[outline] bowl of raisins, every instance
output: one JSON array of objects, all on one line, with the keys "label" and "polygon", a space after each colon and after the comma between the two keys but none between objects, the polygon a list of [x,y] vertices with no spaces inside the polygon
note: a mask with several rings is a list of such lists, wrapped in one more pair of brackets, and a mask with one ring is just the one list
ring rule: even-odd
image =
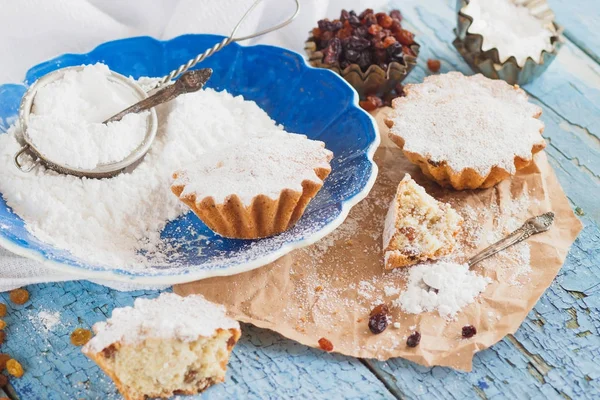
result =
[{"label": "bowl of raisins", "polygon": [[326,19],[318,21],[318,26],[312,30],[305,47],[310,64],[315,67],[330,69],[339,74],[355,88],[362,100],[377,98],[388,104],[393,97],[402,95],[401,82],[415,66],[420,46],[414,41],[414,34],[402,27],[402,16],[399,10],[394,10],[389,13],[380,12],[376,13],[370,8],[359,14],[352,11],[342,10],[339,19],[332,20]]}]

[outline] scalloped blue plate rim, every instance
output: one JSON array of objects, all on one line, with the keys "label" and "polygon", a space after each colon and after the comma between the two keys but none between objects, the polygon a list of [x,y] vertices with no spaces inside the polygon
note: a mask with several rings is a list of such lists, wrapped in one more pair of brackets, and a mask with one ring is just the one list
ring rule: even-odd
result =
[{"label": "scalloped blue plate rim", "polygon": [[[328,223],[318,231],[305,238],[284,243],[280,248],[268,254],[240,264],[220,269],[200,270],[196,271],[190,270],[189,266],[179,274],[165,274],[141,275],[126,275],[116,272],[112,269],[97,270],[74,266],[48,259],[37,250],[21,247],[0,234],[0,246],[17,255],[36,261],[49,268],[58,271],[75,275],[77,279],[90,279],[156,285],[169,285],[185,283],[215,277],[236,275],[259,268],[277,260],[292,251],[312,245],[337,229],[347,218],[351,209],[367,197],[374,185],[379,171],[378,167],[374,160],[374,155],[381,142],[380,133],[375,119],[360,107],[358,94],[350,84],[336,73],[327,69],[313,67],[309,65],[301,54],[290,49],[269,45],[262,45],[243,46],[233,42],[230,46],[237,46],[245,48],[269,48],[290,53],[300,60],[303,67],[309,70],[317,70],[322,73],[343,82],[353,93],[353,98],[346,109],[355,108],[367,116],[373,128],[375,135],[367,150],[364,154],[370,163],[371,174],[362,190],[358,192],[351,197],[340,202],[341,206],[338,216]],[[163,46],[173,41],[187,37],[198,36],[213,37],[220,40],[224,36],[208,34],[185,34],[166,40],[159,40],[149,36],[139,36],[118,39],[102,43],[86,53],[65,53],[35,65],[28,70],[25,75],[26,80],[32,71],[54,62],[61,58],[71,56],[86,56],[107,45],[132,40],[150,40]],[[25,80],[20,84],[13,84],[27,86],[29,82]],[[9,83],[0,86],[13,85]]]}]

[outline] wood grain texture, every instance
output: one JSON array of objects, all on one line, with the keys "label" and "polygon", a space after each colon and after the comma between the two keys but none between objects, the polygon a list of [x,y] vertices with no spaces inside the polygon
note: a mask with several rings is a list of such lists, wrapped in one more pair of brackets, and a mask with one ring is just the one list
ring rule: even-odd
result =
[{"label": "wood grain texture", "polygon": [[[560,274],[515,335],[476,355],[473,373],[461,373],[445,368],[425,368],[401,359],[384,362],[366,361],[371,371],[358,360],[325,353],[297,344],[271,332],[244,325],[244,334],[232,357],[226,383],[210,388],[202,398],[389,398],[395,397],[438,399],[493,398],[599,398],[600,392],[600,202],[600,67],[593,59],[600,53],[600,35],[595,31],[600,14],[596,0],[551,0],[560,21],[567,29],[568,42],[555,62],[538,81],[524,87],[543,109],[550,160],[571,202],[585,224],[584,230],[574,245]],[[7,340],[0,351],[10,353],[22,361],[27,371],[23,379],[11,381],[20,399],[104,399],[119,398],[112,384],[97,367],[69,343],[69,333],[77,327],[88,327],[109,315],[113,308],[132,304],[134,297],[155,296],[157,292],[120,293],[87,282],[30,285],[32,301],[24,306],[9,306]],[[408,82],[420,82],[428,73],[425,63],[428,58],[442,59],[442,72],[456,70],[471,73],[451,44],[455,20],[453,0],[394,0],[392,4],[401,9],[409,27],[415,31],[422,50],[419,65],[410,76]],[[60,323],[47,331],[39,314],[60,312]]]},{"label": "wood grain texture", "polygon": [[[122,293],[87,282],[70,282],[66,283],[33,285],[28,287],[32,299],[23,306],[11,305],[6,292],[1,295],[2,301],[8,304],[7,326],[7,340],[2,349],[23,363],[26,373],[22,379],[12,379],[11,383],[20,399],[27,400],[42,399],[120,399],[114,385],[93,362],[86,358],[70,341],[70,333],[77,327],[90,328],[95,322],[106,319],[115,307],[131,306],[135,298],[141,296],[155,297],[159,292],[145,291]],[[226,382],[211,388],[204,393],[202,399],[237,398],[266,399],[299,397],[304,398],[354,398],[393,399],[391,395],[380,381],[357,359],[326,353],[297,344],[274,333],[245,325],[243,329],[243,335],[232,356]],[[43,321],[53,320],[46,315],[55,315],[60,321],[53,326]]]}]

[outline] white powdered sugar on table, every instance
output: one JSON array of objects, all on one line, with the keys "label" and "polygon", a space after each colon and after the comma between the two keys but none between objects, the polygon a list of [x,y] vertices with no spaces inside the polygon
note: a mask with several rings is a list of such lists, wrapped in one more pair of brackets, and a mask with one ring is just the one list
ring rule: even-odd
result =
[{"label": "white powdered sugar on table", "polygon": [[200,337],[212,337],[218,329],[241,329],[238,322],[226,316],[226,311],[224,307],[210,302],[200,295],[182,297],[172,293],[163,293],[158,298],[150,299],[139,298],[135,300],[134,306],[114,309],[111,317],[106,321],[95,324],[93,328],[95,335],[84,347],[84,352],[98,352],[116,342],[124,344],[137,344],[148,338],[173,339],[188,342],[194,341]]},{"label": "white powdered sugar on table", "polygon": [[538,118],[541,113],[541,108],[529,102],[525,92],[502,81],[489,79],[480,74],[468,77],[458,72],[451,72],[446,74],[426,77],[422,84],[407,85],[406,90],[407,96],[394,100],[394,110],[389,114],[394,124],[389,134],[403,138],[405,142],[403,151],[417,153],[434,162],[445,163],[457,173],[470,167],[485,177],[494,165],[511,173],[515,173],[515,156],[529,161],[532,157],[532,147],[543,147],[545,143],[541,133],[545,125]]},{"label": "white powdered sugar on table", "polygon": [[533,15],[527,7],[517,5],[513,0],[472,0],[462,11],[473,18],[473,22],[467,31],[483,36],[482,50],[487,51],[494,48],[498,49],[500,61],[504,62],[513,55],[519,65],[523,66],[529,57],[535,62],[540,63],[542,51],[552,52],[553,48],[551,37],[557,33],[549,29],[545,22]]},{"label": "white powdered sugar on table", "polygon": [[143,142],[146,135],[148,112],[127,115],[120,121],[103,124],[104,120],[139,101],[139,99],[130,88],[109,80],[110,71],[105,64],[86,65],[82,71],[69,71],[59,80],[50,83],[38,89],[30,116],[27,134],[34,145],[45,157],[55,163],[81,169],[92,169],[99,165],[123,160],[128,156]]},{"label": "white powdered sugar on table", "polygon": [[53,330],[60,322],[61,317],[59,311],[51,312],[44,310],[39,311],[31,313],[27,315],[28,319],[39,333],[47,333]]},{"label": "white powdered sugar on table", "polygon": [[399,307],[405,312],[412,314],[437,311],[441,317],[452,318],[465,306],[475,301],[476,297],[484,290],[492,280],[469,270],[468,264],[460,264],[452,262],[439,261],[431,264],[419,264],[411,267],[408,271],[408,279],[407,286],[398,299],[392,303]]},{"label": "white powdered sugar on table", "polygon": [[244,205],[250,205],[256,196],[265,195],[272,199],[278,199],[283,189],[289,189],[301,193],[303,180],[323,184],[315,172],[317,168],[328,169],[332,153],[324,148],[324,143],[307,139],[305,135],[290,134],[277,129],[276,131],[260,133],[248,141],[243,141],[232,146],[219,148],[199,161],[183,168],[172,185],[185,187],[179,198],[194,195],[197,203],[211,196],[216,203],[222,203],[228,196],[237,195]]},{"label": "white powdered sugar on table", "polygon": [[83,179],[57,173],[40,167],[29,173],[23,173],[13,166],[13,157],[20,147],[17,138],[21,133],[18,125],[11,127],[7,133],[0,135],[0,191],[11,209],[24,220],[27,229],[40,240],[54,247],[66,250],[86,262],[109,268],[148,269],[148,266],[164,261],[164,244],[159,234],[168,222],[189,211],[170,190],[173,172],[197,160],[216,147],[236,143],[257,133],[279,129],[266,113],[253,102],[226,93],[206,89],[198,92],[184,95],[157,109],[159,116],[159,128],[153,146],[143,160],[133,171],[124,173],[110,179]]}]

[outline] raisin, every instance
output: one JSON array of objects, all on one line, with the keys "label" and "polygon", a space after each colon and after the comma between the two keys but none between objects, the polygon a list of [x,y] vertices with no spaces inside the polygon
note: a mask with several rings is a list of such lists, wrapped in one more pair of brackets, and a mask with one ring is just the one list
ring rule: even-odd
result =
[{"label": "raisin", "polygon": [[27,290],[22,288],[17,289],[13,290],[9,293],[9,297],[12,302],[18,305],[22,305],[26,303],[29,299],[29,294]]},{"label": "raisin", "polygon": [[0,319],[0,330],[2,330],[7,327],[5,326],[7,325],[5,321]]},{"label": "raisin", "polygon": [[6,368],[9,374],[17,378],[21,378],[23,376],[24,372],[23,368],[19,362],[13,359],[9,359],[6,364]]},{"label": "raisin", "polygon": [[10,355],[4,353],[0,353],[0,371],[4,370],[6,367],[6,365],[7,361],[11,359]]},{"label": "raisin", "polygon": [[371,42],[367,39],[358,37],[351,37],[345,41],[345,48],[350,49],[358,51],[363,51],[368,49]]},{"label": "raisin", "polygon": [[333,351],[334,346],[333,345],[328,339],[324,338],[320,338],[318,341],[319,347],[323,350],[329,352]]},{"label": "raisin", "polygon": [[86,344],[91,338],[92,334],[90,330],[81,328],[77,328],[71,333],[70,338],[71,343],[76,346],[82,346]]},{"label": "raisin", "polygon": [[342,10],[340,16],[340,21],[344,22],[346,21],[350,18],[350,14],[347,10],[343,9]]},{"label": "raisin", "polygon": [[399,21],[393,20],[392,24],[390,28],[391,32],[395,33],[393,34],[400,32],[402,29],[402,27]]},{"label": "raisin", "polygon": [[362,38],[366,37],[368,34],[368,28],[367,28],[363,26],[358,26],[360,27],[355,28],[353,32],[353,36],[355,37]]},{"label": "raisin", "polygon": [[389,15],[390,15],[390,17],[398,21],[398,22],[402,21],[402,15],[400,11],[396,9],[394,10],[392,10]]},{"label": "raisin", "polygon": [[386,48],[389,57],[395,60],[396,60],[403,57],[403,48],[401,44],[397,42],[394,42]]},{"label": "raisin", "polygon": [[351,15],[348,20],[351,26],[357,28],[361,26],[361,20],[358,16],[354,15]]},{"label": "raisin", "polygon": [[406,343],[408,347],[414,348],[415,347],[419,345],[421,338],[421,334],[417,331],[414,332],[414,333],[409,336]]},{"label": "raisin", "polygon": [[358,61],[360,54],[359,52],[355,50],[347,49],[346,51],[345,49],[344,55],[347,61],[354,62]]},{"label": "raisin", "polygon": [[440,70],[441,66],[441,64],[440,60],[430,59],[428,59],[427,64],[428,69],[432,72],[436,73]]},{"label": "raisin", "polygon": [[359,102],[359,105],[366,111],[372,111],[376,109],[382,105],[382,101],[379,97],[375,96],[369,96],[364,100]]},{"label": "raisin", "polygon": [[411,32],[404,29],[402,29],[402,30],[394,34],[397,41],[401,43],[402,45],[409,46],[414,43],[414,36]]},{"label": "raisin", "polygon": [[[5,387],[8,383],[8,379],[6,375],[0,374],[0,387]],[[1,397],[0,400],[2,399]]]},{"label": "raisin", "polygon": [[476,328],[472,325],[467,325],[463,327],[462,328],[462,337],[467,339],[473,337],[477,332]]},{"label": "raisin", "polygon": [[0,331],[0,344],[3,344],[6,338],[6,332],[4,331]]},{"label": "raisin", "polygon": [[376,15],[378,24],[384,28],[389,28],[392,26],[393,20],[390,16],[384,13],[379,13]]},{"label": "raisin", "polygon": [[388,36],[383,40],[383,44],[384,48],[387,48],[393,44],[396,43],[396,39],[392,36]]},{"label": "raisin", "polygon": [[345,60],[344,60],[340,62],[340,68],[343,69],[347,68],[351,63],[349,61]]},{"label": "raisin", "polygon": [[370,316],[371,316],[382,313],[387,315],[389,312],[389,310],[386,304],[380,304],[374,308],[373,309],[370,314]]},{"label": "raisin", "polygon": [[322,34],[321,30],[317,27],[315,28],[313,28],[312,33],[314,39],[320,39]]},{"label": "raisin", "polygon": [[416,230],[412,227],[401,227],[399,230],[402,234],[406,236],[406,237],[411,243],[416,237]]},{"label": "raisin", "polygon": [[374,334],[379,334],[383,332],[387,328],[388,324],[388,316],[384,313],[381,313],[370,316],[368,324],[369,330]]},{"label": "raisin", "polygon": [[341,29],[336,33],[336,37],[341,38],[339,39],[344,39],[349,37],[352,36],[354,30],[355,29],[351,26],[346,22],[344,27]]},{"label": "raisin", "polygon": [[409,47],[407,46],[403,46],[402,50],[405,55],[414,56],[412,57],[416,56],[416,55],[413,50]]},{"label": "raisin", "polygon": [[373,9],[367,8],[360,14],[358,16],[361,20],[367,16],[367,15],[372,14],[374,13]]},{"label": "raisin", "polygon": [[372,25],[377,25],[377,18],[372,14],[368,14],[368,15],[364,17],[361,21],[361,24],[367,27],[369,27]]},{"label": "raisin", "polygon": [[372,59],[371,52],[367,50],[362,52],[361,51],[359,58],[357,62],[363,71],[366,71],[368,67],[372,64]]},{"label": "raisin", "polygon": [[317,24],[318,24],[318,28],[323,32],[333,31],[335,30],[335,26],[333,22],[328,20],[329,19],[322,19],[324,20],[319,20]]},{"label": "raisin", "polygon": [[7,313],[7,308],[6,304],[2,303],[0,303],[0,317],[5,317]]},{"label": "raisin", "polygon": [[112,357],[117,350],[116,346],[113,344],[111,344],[111,345],[103,349],[101,353],[104,358],[112,358]]},{"label": "raisin", "polygon": [[379,25],[377,24],[373,24],[369,26],[368,29],[369,34],[374,35],[374,36],[381,32],[384,29]]},{"label": "raisin", "polygon": [[338,62],[338,58],[340,54],[342,49],[341,40],[338,38],[333,38],[325,50],[325,56],[323,61],[327,64],[334,64]]}]

